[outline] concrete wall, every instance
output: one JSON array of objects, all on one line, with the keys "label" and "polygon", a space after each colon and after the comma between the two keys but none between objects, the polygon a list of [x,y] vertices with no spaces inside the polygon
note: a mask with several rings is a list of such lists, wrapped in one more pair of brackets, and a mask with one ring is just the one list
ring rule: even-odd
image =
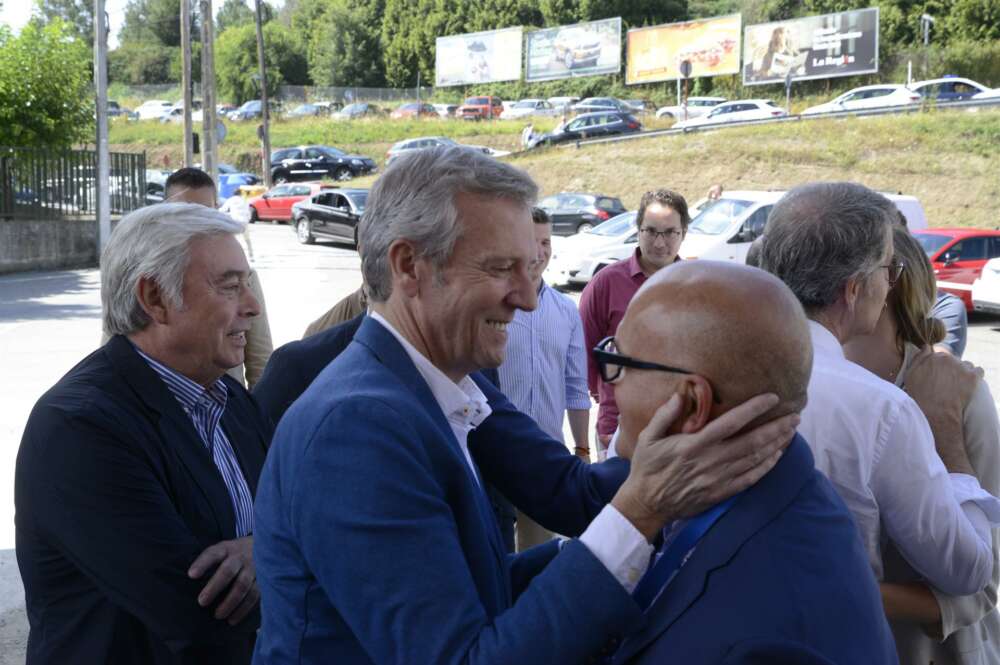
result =
[{"label": "concrete wall", "polygon": [[0,220],[0,274],[13,272],[93,267],[98,263],[97,221],[93,219],[61,220],[8,220]]}]

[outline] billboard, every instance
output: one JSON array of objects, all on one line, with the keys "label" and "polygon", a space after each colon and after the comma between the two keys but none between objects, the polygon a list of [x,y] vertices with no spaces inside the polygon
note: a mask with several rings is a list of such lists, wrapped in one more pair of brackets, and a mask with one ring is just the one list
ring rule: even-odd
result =
[{"label": "billboard", "polygon": [[515,27],[501,30],[441,37],[436,38],[435,85],[439,87],[514,80],[519,80],[521,76],[522,54],[522,27]]},{"label": "billboard", "polygon": [[751,85],[783,82],[788,74],[795,80],[826,78],[878,72],[879,14],[878,7],[749,26],[745,30],[743,45],[743,85]]},{"label": "billboard", "polygon": [[621,17],[565,26],[532,32],[527,35],[527,69],[525,79],[530,82],[572,77],[619,73],[621,68]]},{"label": "billboard", "polygon": [[627,35],[626,58],[626,84],[648,83],[682,78],[679,69],[679,63],[687,59],[692,65],[691,77],[700,77],[740,73],[740,44],[742,23],[740,14],[629,30]]}]

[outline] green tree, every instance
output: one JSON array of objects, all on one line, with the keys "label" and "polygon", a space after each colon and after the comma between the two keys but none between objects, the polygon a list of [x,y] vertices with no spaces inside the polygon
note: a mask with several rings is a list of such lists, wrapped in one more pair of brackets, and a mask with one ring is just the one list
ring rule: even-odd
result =
[{"label": "green tree", "polygon": [[86,138],[93,130],[93,94],[91,88],[91,64],[87,44],[74,37],[75,27],[58,19],[46,25],[33,19],[15,37],[8,27],[0,27],[0,145],[34,147],[67,147]]},{"label": "green tree", "polygon": [[[119,36],[120,42],[155,43],[170,47],[180,47],[180,16],[181,0],[130,0],[126,6],[124,19]],[[200,26],[198,15],[198,1],[190,0],[191,4],[191,13],[192,21],[191,32],[192,36],[199,34]]]},{"label": "green tree", "polygon": [[[253,23],[230,28],[217,36],[215,47],[217,83],[221,97],[239,103],[259,97],[259,87],[252,75],[258,71],[256,32]],[[297,48],[298,44],[291,34],[291,30],[278,22],[273,21],[263,26],[265,61],[268,68],[268,92],[275,95],[279,86],[285,84],[304,85],[309,83],[308,70],[304,54]]]},{"label": "green tree", "polygon": [[131,85],[161,84],[180,80],[180,69],[173,70],[172,63],[180,58],[180,49],[167,47],[155,42],[144,42],[128,41],[120,44],[118,48],[109,53],[108,62],[108,73],[109,81]]},{"label": "green tree", "polygon": [[[252,0],[225,0],[222,5],[216,17],[216,30],[219,34],[230,27],[253,23],[255,19],[255,7]],[[275,18],[275,11],[271,5],[266,2],[262,2],[261,10],[263,23],[269,22]]]},{"label": "green tree", "polygon": [[75,36],[84,43],[90,44],[94,41],[93,3],[86,0],[37,0],[33,9],[33,15],[46,24],[50,23],[56,20],[62,20],[71,27]]},{"label": "green tree", "polygon": [[379,86],[384,84],[385,79],[381,53],[381,2],[355,2],[351,0],[323,0],[322,4],[306,1],[299,6],[303,13],[312,12],[315,6],[321,6],[323,10],[310,20],[311,30],[304,32],[293,30],[296,34],[311,34],[306,49],[310,75],[314,84],[329,86]]},{"label": "green tree", "polygon": [[993,41],[1000,40],[1000,0],[955,0],[952,11],[948,15],[948,26],[950,34],[960,40]]}]

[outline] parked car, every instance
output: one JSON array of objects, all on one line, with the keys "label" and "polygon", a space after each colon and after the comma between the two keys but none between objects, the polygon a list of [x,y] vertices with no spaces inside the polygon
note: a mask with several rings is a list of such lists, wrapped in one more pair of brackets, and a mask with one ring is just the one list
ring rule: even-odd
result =
[{"label": "parked car", "polygon": [[[723,97],[711,97],[693,96],[687,98],[686,113],[688,119],[700,117],[706,115],[714,108],[720,104],[728,101]],[[684,105],[672,105],[658,108],[654,117],[661,118],[685,119],[685,110]]]},{"label": "parked car", "polygon": [[[160,121],[164,123],[169,122],[183,122],[184,106],[183,101],[179,101],[170,107],[165,113],[160,116]],[[191,114],[192,122],[203,122],[203,106],[201,100],[192,100],[192,112]]]},{"label": "parked car", "polygon": [[911,83],[908,87],[926,100],[943,101],[957,101],[971,98],[976,94],[990,91],[990,88],[970,79],[954,76],[946,76],[944,77]]},{"label": "parked car", "polygon": [[[693,217],[679,251],[681,259],[705,259],[743,263],[752,242],[762,234],[771,210],[776,202],[784,195],[784,191],[726,191],[718,200],[704,202]],[[585,284],[604,267],[631,255],[637,246],[637,235],[630,235],[621,243],[602,247],[580,262],[573,284]],[[927,224],[922,205],[915,197],[888,193],[884,195],[891,200],[906,218],[908,227],[912,230],[926,229]]]},{"label": "parked car", "polygon": [[292,217],[292,205],[322,190],[335,188],[335,186],[318,183],[285,183],[275,186],[261,195],[250,199],[249,204],[251,211],[251,223],[261,220],[280,221],[290,221]]},{"label": "parked car", "polygon": [[290,111],[287,115],[288,118],[295,118],[314,117],[328,114],[328,110],[322,108],[314,104],[300,104]]},{"label": "parked car", "polygon": [[553,58],[563,63],[567,70],[571,70],[576,67],[588,67],[596,65],[599,59],[602,47],[601,40],[595,33],[578,28],[571,27],[561,29],[553,42]]},{"label": "parked car", "polygon": [[[393,145],[386,153],[386,167],[400,155],[411,151],[444,146],[455,146],[462,145],[449,138],[441,136],[430,136],[428,137],[420,137],[402,140]],[[481,150],[486,154],[494,154],[491,149],[481,146],[465,146]]]},{"label": "parked car", "polygon": [[686,107],[686,117],[689,119],[706,115],[715,107],[727,101],[726,97],[696,96],[691,96],[686,99],[686,103],[667,105],[657,109],[655,115],[658,118],[671,118],[681,120],[685,119],[685,105]]},{"label": "parked car", "polygon": [[988,90],[973,95],[972,99],[978,100],[983,99],[995,99],[1000,98],[1000,88]]},{"label": "parked car", "polygon": [[223,103],[221,104],[217,104],[216,109],[217,115],[224,117],[228,117],[228,114],[236,109],[237,107],[231,104],[227,103]]},{"label": "parked car", "polygon": [[173,106],[170,102],[163,100],[149,100],[140,105],[135,111],[139,120],[145,120],[158,119]]},{"label": "parked car", "polygon": [[407,103],[399,107],[390,114],[391,119],[405,119],[426,117],[433,118],[438,118],[439,116],[437,112],[431,104],[427,103]]},{"label": "parked car", "polygon": [[893,84],[881,84],[859,87],[849,91],[828,102],[805,109],[801,115],[808,115],[886,107],[903,106],[916,103],[921,100],[921,96],[917,93],[903,85]]},{"label": "parked car", "polygon": [[305,180],[315,180],[323,178],[331,178],[335,180],[347,180],[353,177],[370,174],[376,170],[375,160],[365,156],[348,154],[336,148],[319,145],[310,145],[272,151],[271,159],[272,182],[277,183]]},{"label": "parked car", "polygon": [[350,120],[359,119],[365,117],[376,117],[386,114],[385,110],[375,105],[364,102],[359,102],[347,105],[339,111],[334,114],[334,118],[340,120]]},{"label": "parked car", "polygon": [[325,189],[292,205],[292,216],[297,238],[302,244],[313,244],[317,238],[328,238],[356,242],[358,225],[366,204],[368,189]]},{"label": "parked car", "polygon": [[130,119],[137,118],[135,113],[126,108],[120,106],[120,105],[117,101],[109,100],[107,102],[107,113],[109,117],[115,117],[124,116]]},{"label": "parked car", "polygon": [[456,116],[466,120],[477,120],[499,118],[503,112],[503,104],[500,98],[492,96],[477,96],[467,98],[461,106],[456,110]]},{"label": "parked car", "polygon": [[547,100],[557,111],[562,112],[567,110],[575,104],[580,101],[580,97],[570,96],[554,96],[556,97],[551,97]]},{"label": "parked car", "polygon": [[[228,119],[235,121],[246,121],[261,118],[262,114],[262,104],[261,100],[251,100],[246,102],[238,108],[227,115]],[[270,114],[273,116],[278,114],[280,110],[280,104],[269,100]]]},{"label": "parked car", "polygon": [[627,104],[617,99],[609,97],[589,97],[575,104],[570,108],[576,113],[587,113],[612,110],[630,114],[635,111]]},{"label": "parked car", "polygon": [[259,184],[262,180],[256,175],[251,173],[241,172],[227,173],[220,170],[218,178],[218,201],[224,201],[230,197],[239,193],[242,186]]},{"label": "parked car", "polygon": [[146,169],[145,174],[146,185],[144,198],[146,206],[164,201],[165,196],[165,186],[166,180],[172,171],[161,169]]},{"label": "parked car", "polygon": [[548,213],[552,222],[552,234],[564,236],[591,230],[599,224],[627,211],[619,198],[598,194],[567,192],[562,192],[558,194],[546,197],[537,205]]},{"label": "parked car", "polygon": [[330,115],[341,109],[344,105],[338,101],[316,101],[311,104],[320,110],[319,115]]},{"label": "parked car", "polygon": [[1000,230],[990,230],[970,228],[929,228],[924,230],[914,231],[914,235],[920,242],[931,261],[939,288],[962,299],[968,311],[973,311],[971,292],[972,285],[980,276],[987,261],[1000,257]]},{"label": "parked car", "polygon": [[543,276],[547,284],[555,286],[582,284],[576,279],[583,261],[589,256],[600,249],[630,242],[635,243],[637,238],[628,239],[638,233],[635,225],[636,211],[623,213],[599,224],[592,228],[568,237],[554,237],[552,241],[552,253],[549,265]]},{"label": "parked car", "polygon": [[551,117],[559,114],[558,112],[548,101],[540,99],[524,99],[515,103],[509,108],[501,113],[500,118],[506,120],[527,118],[534,117]]},{"label": "parked car", "polygon": [[528,144],[529,149],[538,146],[542,146],[593,138],[638,132],[642,130],[642,124],[631,114],[615,111],[581,114],[559,126],[551,132],[542,134],[532,137]]},{"label": "parked car", "polygon": [[972,285],[971,297],[975,311],[985,312],[991,314],[1000,315],[1000,257],[986,262],[983,267],[979,278]]},{"label": "parked car", "polygon": [[774,118],[787,116],[787,112],[769,100],[740,100],[720,104],[715,107],[706,115],[675,123],[673,127],[679,129],[694,127]]},{"label": "parked car", "polygon": [[459,105],[455,104],[432,104],[440,117],[447,118],[455,117]]}]

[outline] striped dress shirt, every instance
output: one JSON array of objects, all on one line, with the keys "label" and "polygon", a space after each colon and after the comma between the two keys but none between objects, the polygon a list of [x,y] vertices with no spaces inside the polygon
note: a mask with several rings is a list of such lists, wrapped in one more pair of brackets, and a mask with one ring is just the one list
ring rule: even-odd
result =
[{"label": "striped dress shirt", "polygon": [[505,360],[498,369],[502,390],[514,406],[534,419],[545,433],[564,442],[563,431],[564,414],[567,409],[589,410],[591,403],[587,388],[587,359],[581,318],[575,304],[570,298],[543,283],[539,288],[537,308],[531,312],[518,310],[509,326]]},{"label": "striped dress shirt", "polygon": [[165,383],[191,421],[206,447],[224,482],[233,504],[237,538],[253,534],[253,498],[232,446],[220,424],[228,399],[228,389],[221,378],[207,389],[150,357],[135,347],[139,354]]}]

